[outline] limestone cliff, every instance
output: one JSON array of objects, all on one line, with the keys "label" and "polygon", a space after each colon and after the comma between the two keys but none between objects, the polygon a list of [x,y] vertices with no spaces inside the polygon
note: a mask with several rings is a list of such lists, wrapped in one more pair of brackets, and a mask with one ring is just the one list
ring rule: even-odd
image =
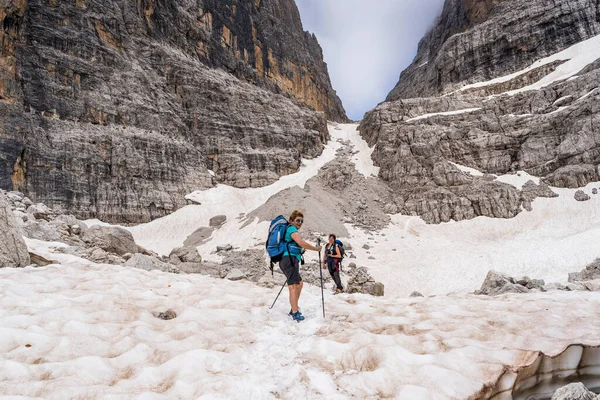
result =
[{"label": "limestone cliff", "polygon": [[418,53],[410,66],[401,73],[399,82],[387,97],[388,101],[406,98],[429,97],[450,92],[465,84],[484,81],[520,70],[540,59],[600,33],[600,3],[596,0],[573,0],[565,1],[543,0],[526,1],[520,0],[447,0],[436,24],[419,43]]},{"label": "limestone cliff", "polygon": [[58,209],[69,210],[81,218],[96,217],[109,221],[139,222],[162,216],[185,204],[184,194],[222,182],[239,187],[262,186],[298,169],[301,158],[319,155],[327,138],[326,115],[309,109],[306,105],[328,114],[332,119],[345,120],[344,110],[331,87],[316,39],[303,32],[295,4],[291,0],[171,1],[140,0],[123,2],[91,0],[0,0],[0,128],[0,188],[23,191],[32,199]]},{"label": "limestone cliff", "polygon": [[[510,174],[521,170],[538,177],[551,186],[575,188],[600,179],[600,55],[598,43],[600,39],[600,2],[581,0],[558,2],[542,0],[467,1],[447,0],[440,22],[423,40],[414,62],[402,75],[399,83],[386,101],[367,114],[359,129],[367,141],[374,146],[373,159],[380,168],[380,177],[389,183],[395,194],[394,210],[407,214],[418,215],[433,223],[484,216],[508,218],[532,207],[531,200],[538,196],[554,196],[545,185],[512,186],[497,180],[494,175]],[[565,49],[572,52],[539,64],[535,62]],[[483,171],[483,177],[465,173],[457,164]],[[562,76],[555,72],[559,66],[574,70],[570,75]],[[525,71],[491,83],[486,81],[520,71],[530,67]],[[589,53],[585,63],[570,60]],[[458,90],[468,83],[479,83],[465,90]]]},{"label": "limestone cliff", "polygon": [[[315,36],[303,30],[299,12],[293,0],[276,1],[272,0],[203,0],[203,7],[192,7],[185,10],[192,15],[196,15],[200,26],[198,33],[197,43],[190,42],[189,51],[195,50],[201,60],[212,66],[222,67],[239,77],[275,91],[288,94],[308,105],[315,110],[325,112],[330,120],[342,122],[347,120],[342,104],[332,88],[321,48]],[[170,18],[162,18],[153,13],[152,17],[156,24],[168,30],[171,24]]]}]

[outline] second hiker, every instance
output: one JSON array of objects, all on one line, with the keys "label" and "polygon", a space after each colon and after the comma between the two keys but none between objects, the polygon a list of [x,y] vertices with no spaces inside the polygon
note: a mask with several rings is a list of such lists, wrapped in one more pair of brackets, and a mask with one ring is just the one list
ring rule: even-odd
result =
[{"label": "second hiker", "polygon": [[299,246],[288,246],[289,250],[285,251],[279,264],[280,268],[286,277],[288,286],[291,309],[289,314],[295,321],[301,321],[305,319],[298,307],[298,302],[303,286],[303,281],[300,275],[299,268],[302,257],[301,248],[317,251],[321,251],[321,246],[315,247],[303,240],[298,231],[302,226],[304,219],[303,212],[296,210],[291,213],[289,220],[290,224],[286,231],[285,241],[289,243],[294,242]]},{"label": "second hiker", "polygon": [[341,282],[340,273],[340,262],[342,258],[342,254],[339,246],[336,241],[336,237],[334,234],[330,234],[328,239],[328,243],[325,249],[323,263],[323,269],[327,268],[336,285],[335,293],[338,294],[343,292],[343,287]]}]

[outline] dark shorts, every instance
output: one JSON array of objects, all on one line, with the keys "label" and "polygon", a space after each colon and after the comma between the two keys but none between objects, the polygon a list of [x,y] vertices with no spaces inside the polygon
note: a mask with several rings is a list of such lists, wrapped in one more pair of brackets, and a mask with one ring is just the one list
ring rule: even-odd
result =
[{"label": "dark shorts", "polygon": [[279,263],[280,268],[286,277],[288,285],[299,284],[302,280],[299,271],[299,260],[294,256],[284,256]]}]

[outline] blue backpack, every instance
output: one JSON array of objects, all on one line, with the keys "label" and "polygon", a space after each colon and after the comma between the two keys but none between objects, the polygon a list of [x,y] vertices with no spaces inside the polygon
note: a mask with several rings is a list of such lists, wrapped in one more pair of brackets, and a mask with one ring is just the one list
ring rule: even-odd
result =
[{"label": "blue backpack", "polygon": [[339,248],[341,257],[343,257],[339,260],[341,261],[341,259],[345,258],[345,254],[346,254],[343,243],[338,239],[336,239],[334,243],[335,243],[336,247]]},{"label": "blue backpack", "polygon": [[289,242],[285,241],[286,232],[290,224],[282,214],[271,221],[269,229],[268,236],[266,243],[266,249],[270,259],[270,269],[273,274],[273,264],[282,260],[284,252],[287,250],[291,257],[292,252],[300,254],[302,249],[302,248],[293,241]]}]

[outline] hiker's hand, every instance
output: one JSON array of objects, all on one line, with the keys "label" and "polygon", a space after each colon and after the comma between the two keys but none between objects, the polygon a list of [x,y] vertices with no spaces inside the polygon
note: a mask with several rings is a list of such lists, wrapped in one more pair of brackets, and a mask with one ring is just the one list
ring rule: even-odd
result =
[{"label": "hiker's hand", "polygon": [[322,248],[322,247],[321,245],[317,245],[315,249],[316,249],[317,252],[320,252]]}]

